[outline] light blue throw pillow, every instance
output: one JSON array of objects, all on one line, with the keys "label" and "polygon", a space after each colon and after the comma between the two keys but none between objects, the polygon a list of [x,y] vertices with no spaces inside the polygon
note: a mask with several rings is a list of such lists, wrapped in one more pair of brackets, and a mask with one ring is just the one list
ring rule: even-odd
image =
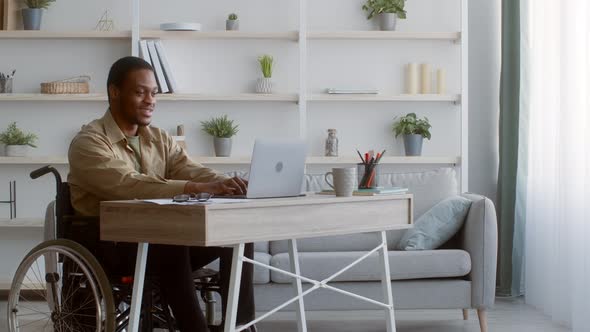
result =
[{"label": "light blue throw pillow", "polygon": [[472,202],[468,199],[461,196],[454,196],[441,201],[416,220],[413,227],[406,232],[399,243],[398,248],[402,250],[432,250],[437,248],[442,245],[450,239],[459,231],[463,224]]}]

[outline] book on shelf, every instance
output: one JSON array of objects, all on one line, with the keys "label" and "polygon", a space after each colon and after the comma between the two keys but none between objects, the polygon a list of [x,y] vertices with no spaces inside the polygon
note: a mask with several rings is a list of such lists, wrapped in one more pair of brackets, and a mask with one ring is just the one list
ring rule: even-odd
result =
[{"label": "book on shelf", "polygon": [[152,64],[148,50],[147,44],[147,40],[140,40],[139,43],[140,57],[144,60],[149,63],[153,66],[153,64]]},{"label": "book on shelf", "polygon": [[156,79],[159,87],[160,93],[166,93],[170,92],[170,91],[166,82],[165,76],[156,50],[155,44],[153,40],[148,40],[147,43],[148,50],[151,60],[152,66],[154,67]]},{"label": "book on shelf", "polygon": [[[358,189],[353,191],[353,196],[371,196],[386,195],[405,194],[408,192],[408,188],[398,187],[376,187],[378,188],[364,189]],[[326,195],[335,195],[334,190],[323,190],[317,193],[319,194]]]},{"label": "book on shelf", "polygon": [[165,51],[161,40],[155,41],[155,45],[159,60],[163,68],[164,75],[169,89],[171,93],[178,92],[178,86],[176,81]]}]

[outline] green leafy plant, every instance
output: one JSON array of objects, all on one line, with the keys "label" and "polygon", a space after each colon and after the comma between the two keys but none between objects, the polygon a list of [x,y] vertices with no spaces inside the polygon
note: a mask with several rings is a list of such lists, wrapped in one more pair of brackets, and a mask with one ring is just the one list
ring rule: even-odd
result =
[{"label": "green leafy plant", "polygon": [[268,55],[263,55],[258,58],[258,62],[260,63],[262,73],[265,78],[270,78],[272,77],[273,65],[274,60],[272,56]]},{"label": "green leafy plant", "polygon": [[37,8],[46,9],[50,6],[52,2],[55,2],[55,0],[24,0],[24,1],[28,8]]},{"label": "green leafy plant", "polygon": [[237,14],[233,13],[231,14],[229,14],[228,19],[231,20],[237,20],[238,18]]},{"label": "green leafy plant", "polygon": [[401,20],[406,18],[405,4],[405,0],[367,0],[365,4],[362,7],[362,9],[369,12],[367,19],[372,19],[375,15],[383,13],[397,13],[397,15]]},{"label": "green leafy plant", "polygon": [[410,113],[400,118],[393,124],[392,129],[395,134],[396,139],[400,135],[408,135],[417,134],[421,136],[430,140],[431,136],[430,130],[431,126],[427,117],[425,117],[422,119],[418,119],[415,113]]},{"label": "green leafy plant", "polygon": [[226,114],[219,117],[213,118],[207,121],[201,121],[202,130],[212,136],[220,138],[229,138],[237,134],[238,130],[238,125],[234,125],[234,121],[229,119]]},{"label": "green leafy plant", "polygon": [[36,145],[33,143],[38,139],[37,135],[32,133],[26,134],[17,127],[16,122],[12,122],[4,132],[0,134],[0,142],[6,145],[28,145],[36,148]]}]

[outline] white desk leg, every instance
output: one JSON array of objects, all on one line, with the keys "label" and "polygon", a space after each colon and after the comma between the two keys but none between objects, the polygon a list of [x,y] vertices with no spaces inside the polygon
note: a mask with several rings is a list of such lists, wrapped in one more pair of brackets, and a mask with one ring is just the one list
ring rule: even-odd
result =
[{"label": "white desk leg", "polygon": [[231,270],[230,281],[228,293],[228,302],[226,305],[226,314],[224,332],[233,332],[235,331],[237,315],[239,292],[241,281],[244,248],[244,244],[242,243],[233,246],[233,250]]},{"label": "white desk leg", "polygon": [[[289,256],[290,262],[291,272],[297,275],[300,275],[300,269],[298,257],[298,251],[297,246],[296,239],[289,239]],[[297,309],[296,309],[298,328],[298,332],[307,332],[306,319],[303,296],[297,302]],[[298,296],[301,296],[303,292],[301,279],[294,278],[293,285],[295,289]]]},{"label": "white desk leg", "polygon": [[394,307],[391,284],[390,270],[388,256],[388,250],[387,245],[386,232],[382,230],[381,234],[382,242],[382,247],[379,251],[380,257],[382,264],[382,283],[383,291],[385,298],[386,302],[390,307],[386,309],[386,314],[387,332],[396,332],[395,320],[394,311]]},{"label": "white desk leg", "polygon": [[147,263],[148,249],[149,243],[139,243],[138,248],[135,267],[134,281],[133,285],[132,298],[130,306],[130,311],[128,331],[131,332],[137,332],[139,327],[140,319],[140,315],[145,276],[145,272]]}]

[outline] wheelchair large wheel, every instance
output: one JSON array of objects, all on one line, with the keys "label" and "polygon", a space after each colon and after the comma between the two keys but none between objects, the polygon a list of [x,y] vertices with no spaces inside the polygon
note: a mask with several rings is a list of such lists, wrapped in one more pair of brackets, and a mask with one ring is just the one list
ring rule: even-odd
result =
[{"label": "wheelchair large wheel", "polygon": [[112,290],[104,271],[96,259],[86,248],[75,242],[63,239],[44,242],[32,249],[23,260],[19,266],[12,283],[8,301],[8,318],[9,332],[42,331],[54,331],[59,332],[66,331],[111,332],[115,330],[114,305]]}]

